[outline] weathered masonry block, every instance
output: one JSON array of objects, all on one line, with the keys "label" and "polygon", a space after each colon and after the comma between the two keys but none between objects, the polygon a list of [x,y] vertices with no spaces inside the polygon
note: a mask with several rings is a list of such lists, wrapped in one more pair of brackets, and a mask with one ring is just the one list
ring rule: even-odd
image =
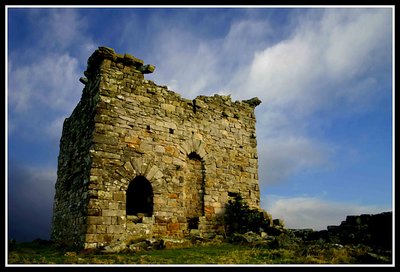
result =
[{"label": "weathered masonry block", "polygon": [[240,193],[251,208],[260,208],[257,147],[255,125],[255,107],[262,102],[258,98],[232,102],[230,96],[199,96],[193,100],[186,99],[165,87],[144,78],[144,74],[154,72],[154,65],[144,65],[143,61],[127,54],[116,54],[112,48],[100,47],[89,57],[87,69],[80,81],[85,85],[80,101],[69,118],[65,119],[61,138],[51,236],[52,240],[62,243],[87,248],[103,247],[113,242],[140,237],[186,237],[193,230],[201,234],[223,233],[223,217],[226,204],[233,193]]}]

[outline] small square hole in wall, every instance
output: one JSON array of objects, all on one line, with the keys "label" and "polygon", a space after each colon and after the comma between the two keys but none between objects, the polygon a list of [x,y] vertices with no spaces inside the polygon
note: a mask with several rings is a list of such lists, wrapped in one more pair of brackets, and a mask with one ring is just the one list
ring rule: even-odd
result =
[{"label": "small square hole in wall", "polygon": [[169,132],[170,134],[174,134],[174,129],[170,128],[169,127]]},{"label": "small square hole in wall", "polygon": [[199,218],[197,217],[193,217],[191,218],[187,218],[188,226],[189,229],[198,229],[199,225]]},{"label": "small square hole in wall", "polygon": [[146,128],[149,132],[151,129],[150,125],[147,125]]}]

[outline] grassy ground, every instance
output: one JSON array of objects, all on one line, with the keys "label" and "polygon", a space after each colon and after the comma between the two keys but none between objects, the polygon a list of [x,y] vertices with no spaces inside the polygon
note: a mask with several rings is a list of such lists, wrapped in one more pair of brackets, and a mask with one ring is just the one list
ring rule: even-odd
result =
[{"label": "grassy ground", "polygon": [[375,258],[374,254],[368,252],[368,248],[364,247],[339,247],[332,245],[309,245],[298,248],[282,248],[274,249],[263,247],[254,247],[243,245],[237,245],[226,243],[216,245],[198,246],[189,248],[156,250],[131,253],[105,254],[98,252],[78,252],[66,251],[51,245],[32,243],[18,243],[9,251],[8,258],[8,264],[345,264],[384,263],[391,264],[390,256]]}]

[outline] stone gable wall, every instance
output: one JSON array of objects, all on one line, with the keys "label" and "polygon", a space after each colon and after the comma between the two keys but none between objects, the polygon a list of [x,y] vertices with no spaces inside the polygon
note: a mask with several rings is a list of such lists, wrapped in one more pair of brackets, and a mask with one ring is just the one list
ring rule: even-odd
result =
[{"label": "stone gable wall", "polygon": [[86,223],[86,219],[89,196],[88,188],[91,168],[91,160],[89,151],[92,144],[92,137],[95,126],[94,120],[96,103],[94,94],[96,93],[100,82],[98,75],[84,88],[81,100],[72,113],[70,117],[65,119],[63,126],[62,136],[60,142],[60,150],[58,160],[57,178],[53,209],[52,229],[51,238],[63,244],[80,246],[85,241]]},{"label": "stone gable wall", "polygon": [[[257,98],[233,102],[229,96],[199,96],[193,100],[183,98],[178,94],[145,78],[143,74],[154,71],[154,66],[146,65],[140,60],[126,54],[121,56],[108,48],[100,48],[88,59],[88,68],[85,72],[86,78],[82,78],[88,98],[81,100],[71,117],[65,122],[60,147],[59,166],[53,223],[53,238],[69,240],[75,231],[64,226],[72,226],[78,219],[81,239],[85,248],[101,247],[115,241],[140,237],[185,237],[194,229],[202,234],[223,232],[223,221],[224,207],[229,199],[228,193],[241,193],[245,201],[253,208],[259,208],[258,164],[254,109],[260,102]],[[143,176],[152,187],[152,214],[136,215],[127,215],[126,209],[128,185]],[[70,183],[68,161],[72,161],[77,168],[83,170],[82,175],[74,177],[79,185],[73,185],[68,198],[60,184]],[[69,205],[79,204],[80,210],[61,220],[60,214],[69,214]],[[71,145],[76,139],[71,136],[71,131],[79,131],[79,144]]]}]

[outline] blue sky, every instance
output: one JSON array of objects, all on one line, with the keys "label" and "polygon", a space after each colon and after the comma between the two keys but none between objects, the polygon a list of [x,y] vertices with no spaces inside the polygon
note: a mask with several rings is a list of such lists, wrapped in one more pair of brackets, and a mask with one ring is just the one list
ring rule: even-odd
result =
[{"label": "blue sky", "polygon": [[101,8],[45,8],[41,7],[19,8],[10,5],[7,10],[7,163],[8,235],[20,241],[49,238],[59,147],[63,120],[69,116],[80,99],[83,87],[79,80],[85,70],[88,57],[98,46],[108,46],[120,53],[128,53],[156,66],[155,72],[145,76],[160,85],[166,85],[186,98],[194,99],[197,95],[231,94],[233,100],[247,99],[257,96],[263,101],[256,109],[260,183],[262,207],[275,217],[283,219],[289,228],[303,228],[324,229],[329,225],[338,225],[347,215],[391,211],[393,206],[392,150],[393,122],[393,75],[392,71],[393,7],[319,7],[297,8],[293,7],[191,8],[141,8],[137,7]]}]

